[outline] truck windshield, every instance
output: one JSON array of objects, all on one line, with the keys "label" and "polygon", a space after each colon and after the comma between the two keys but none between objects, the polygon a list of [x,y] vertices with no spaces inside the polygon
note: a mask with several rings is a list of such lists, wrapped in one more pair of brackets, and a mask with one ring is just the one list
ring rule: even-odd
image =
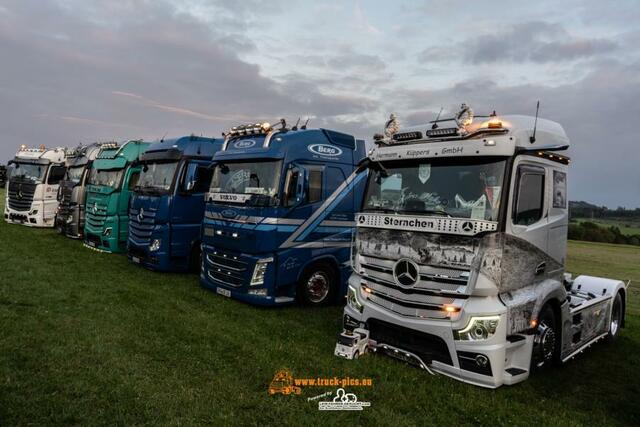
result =
[{"label": "truck windshield", "polygon": [[98,185],[107,186],[115,188],[119,186],[124,169],[106,170],[102,169],[92,169],[90,173],[88,183],[92,185]]},{"label": "truck windshield", "polygon": [[80,182],[85,166],[83,165],[84,166],[79,166],[71,167],[67,169],[67,173],[66,180],[71,181],[76,184]]},{"label": "truck windshield", "polygon": [[272,198],[277,197],[282,161],[254,161],[252,162],[238,162],[218,163],[215,168],[212,181],[210,192],[213,193],[254,194],[268,196]]},{"label": "truck windshield", "polygon": [[11,172],[10,179],[20,179],[29,180],[37,183],[41,183],[44,177],[47,167],[46,165],[33,164],[27,163],[14,163]]},{"label": "truck windshield", "polygon": [[497,221],[505,171],[506,159],[493,157],[485,158],[447,158],[383,163],[370,174],[367,193],[364,204],[363,211],[377,211],[410,214],[437,215],[484,220]]},{"label": "truck windshield", "polygon": [[147,190],[168,191],[171,187],[178,164],[178,162],[164,162],[160,163],[149,163],[144,166],[141,173],[138,184],[137,189],[142,191]]}]

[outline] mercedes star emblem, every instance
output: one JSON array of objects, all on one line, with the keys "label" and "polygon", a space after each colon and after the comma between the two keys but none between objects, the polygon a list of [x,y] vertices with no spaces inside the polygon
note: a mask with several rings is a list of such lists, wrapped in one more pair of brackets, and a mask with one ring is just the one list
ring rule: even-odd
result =
[{"label": "mercedes star emblem", "polygon": [[403,287],[412,287],[418,282],[420,278],[418,265],[414,261],[407,259],[399,259],[395,264],[393,269],[393,273],[394,279],[396,283]]},{"label": "mercedes star emblem", "polygon": [[466,221],[462,223],[460,227],[464,232],[469,232],[473,231],[474,226],[472,222],[468,221]]}]

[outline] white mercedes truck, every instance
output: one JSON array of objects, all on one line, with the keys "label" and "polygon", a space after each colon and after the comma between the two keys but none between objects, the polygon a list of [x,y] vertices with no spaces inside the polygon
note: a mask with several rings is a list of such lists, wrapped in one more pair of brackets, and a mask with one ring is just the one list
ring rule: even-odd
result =
[{"label": "white mercedes truck", "polygon": [[42,144],[39,148],[28,148],[22,145],[13,160],[9,162],[11,171],[8,180],[4,217],[7,222],[36,227],[54,227],[56,214],[58,206],[57,194],[60,182],[64,177],[66,172],[65,161],[65,148],[46,149]]},{"label": "white mercedes truck", "polygon": [[621,281],[581,275],[573,278],[565,272],[568,216],[567,181],[569,158],[563,154],[569,147],[569,140],[559,123],[527,116],[475,116],[465,104],[456,116],[401,130],[394,115],[387,124],[384,135],[375,135],[376,145],[361,169],[368,169],[369,177],[362,209],[356,216],[357,229],[352,247],[352,268],[343,320],[345,331],[368,330],[368,349],[395,357],[425,369],[480,386],[492,388],[524,381],[533,370],[567,361],[597,341],[616,337],[624,325],[627,285]]}]

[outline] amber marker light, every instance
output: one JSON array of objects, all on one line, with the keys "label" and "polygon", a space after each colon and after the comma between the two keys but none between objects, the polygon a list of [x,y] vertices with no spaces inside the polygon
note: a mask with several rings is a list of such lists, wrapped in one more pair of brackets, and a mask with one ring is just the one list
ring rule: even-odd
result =
[{"label": "amber marker light", "polygon": [[444,311],[448,313],[455,313],[461,310],[459,309],[461,308],[451,305],[444,305]]}]

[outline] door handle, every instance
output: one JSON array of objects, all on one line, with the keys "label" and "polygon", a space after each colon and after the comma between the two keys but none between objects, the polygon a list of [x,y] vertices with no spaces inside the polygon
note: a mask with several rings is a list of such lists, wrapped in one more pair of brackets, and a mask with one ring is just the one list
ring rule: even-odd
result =
[{"label": "door handle", "polygon": [[546,262],[542,261],[544,262],[542,262],[536,266],[535,271],[535,275],[538,275],[543,274],[546,268]]}]

